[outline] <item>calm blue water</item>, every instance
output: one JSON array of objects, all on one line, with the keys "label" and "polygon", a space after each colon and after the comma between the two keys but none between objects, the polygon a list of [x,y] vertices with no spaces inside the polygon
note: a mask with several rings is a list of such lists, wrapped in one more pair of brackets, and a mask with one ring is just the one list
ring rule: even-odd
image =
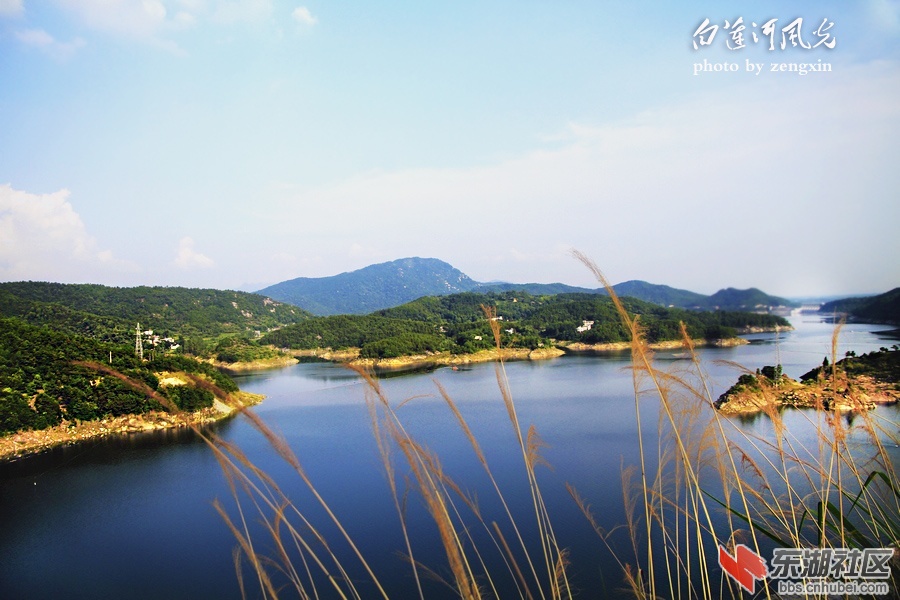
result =
[{"label": "calm blue water", "polygon": [[[58,450],[0,468],[0,598],[240,598],[232,557],[235,540],[211,505],[217,497],[237,519],[228,485],[211,450],[190,432],[160,432]],[[610,595],[622,583],[606,549],[589,527],[563,487],[570,481],[589,502],[604,528],[624,522],[620,466],[637,463],[637,433],[632,379],[627,354],[601,357],[566,357],[550,361],[508,363],[506,369],[523,428],[533,423],[548,446],[543,453],[553,469],[539,468],[540,482],[559,542],[572,551],[571,577],[587,597]],[[289,368],[239,377],[241,389],[268,396],[254,411],[289,442],[308,474],[380,576],[393,597],[411,597],[414,588],[409,569],[396,554],[405,548],[370,424],[363,381],[344,368],[328,364],[302,364]],[[530,496],[511,428],[497,387],[494,364],[457,372],[445,370],[382,380],[381,384],[394,405],[413,397],[397,411],[411,433],[439,455],[444,469],[465,489],[477,495],[485,520],[507,523],[483,472],[434,384],[440,382],[460,407],[483,448],[527,540],[535,538]],[[702,350],[703,366],[711,382],[713,399],[733,383],[739,372],[715,361],[737,361],[752,370],[780,360],[789,376],[797,377],[830,355],[831,326],[810,318],[796,318],[794,333],[752,335],[750,346]],[[267,442],[241,417],[216,426],[216,434],[239,447],[268,472],[323,532],[342,557],[348,552],[295,473],[273,454]],[[415,558],[447,576],[434,527],[416,494],[410,494],[407,507]],[[838,354],[851,350],[860,353],[897,343],[874,325],[845,326]],[[648,395],[640,404],[645,436],[655,434],[658,403]],[[659,353],[659,365],[679,372],[690,365],[675,353]],[[766,419],[753,419],[740,424],[746,431],[766,436],[771,426]],[[361,570],[351,566],[350,576],[359,581],[365,598],[373,594]],[[897,430],[898,407],[877,409]],[[446,590],[437,583],[426,583],[427,597],[441,597]],[[272,544],[260,535],[257,549],[270,554]],[[259,534],[258,515],[247,513],[248,523]],[[251,578],[247,580],[250,598],[260,596]],[[805,418],[789,416],[801,430]],[[329,589],[320,587],[323,597],[332,597]],[[475,527],[476,542],[485,543]],[[500,592],[511,592],[506,580]]]}]

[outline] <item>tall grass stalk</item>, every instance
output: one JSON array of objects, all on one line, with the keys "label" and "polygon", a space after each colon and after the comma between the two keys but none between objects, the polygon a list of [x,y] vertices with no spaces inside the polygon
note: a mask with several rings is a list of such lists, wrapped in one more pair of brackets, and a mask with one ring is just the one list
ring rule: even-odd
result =
[{"label": "tall grass stalk", "polygon": [[[636,553],[641,544],[645,549],[636,569],[625,563],[625,579],[636,597],[708,598],[716,594],[741,593],[735,583],[717,572],[716,547],[720,545],[732,551],[735,544],[746,542],[760,555],[764,538],[769,546],[834,548],[897,547],[900,539],[900,490],[896,468],[883,442],[899,443],[895,422],[886,427],[872,408],[860,400],[839,369],[837,353],[840,324],[833,331],[829,399],[814,409],[799,412],[816,432],[814,449],[807,446],[784,422],[782,410],[774,399],[778,390],[762,386],[762,411],[772,424],[775,439],[754,435],[717,411],[693,343],[682,324],[683,345],[691,358],[693,374],[681,375],[659,371],[643,338],[638,317],[628,314],[607,280],[589,257],[574,251],[575,257],[588,267],[607,290],[632,338],[632,363],[641,473],[639,491],[643,506],[643,528],[631,518],[628,523]],[[641,432],[641,398],[647,385],[660,406],[660,426],[656,438],[651,440]],[[859,423],[848,429],[840,412],[826,410],[841,395],[847,398]],[[872,456],[863,456],[853,436],[861,436],[876,449]],[[655,442],[656,472],[647,473],[647,452]],[[897,556],[895,551],[892,592],[897,597]],[[767,580],[762,582],[762,594],[769,599],[774,593]],[[713,518],[716,507],[724,511],[725,518]],[[711,493],[717,479],[722,493]]]},{"label": "tall grass stalk", "polygon": [[[470,519],[483,531],[505,565],[513,584],[522,598],[572,598],[566,567],[568,563],[566,553],[557,542],[536,474],[536,466],[546,463],[539,452],[543,444],[534,426],[523,432],[509,386],[502,358],[496,364],[497,382],[519,451],[531,497],[540,551],[540,560],[535,560],[534,551],[523,537],[517,517],[513,513],[492,471],[487,457],[458,406],[439,382],[435,382],[438,391],[470,445],[496,494],[513,537],[518,543],[515,549],[510,546],[501,526],[494,520],[488,521],[479,508],[443,470],[437,458],[409,434],[396,409],[384,394],[378,380],[364,370],[356,370],[367,384],[369,409],[380,451],[401,523],[406,523],[397,490],[392,448],[398,449],[437,528],[453,579],[452,586],[462,598],[482,598],[485,592],[479,582],[483,581],[494,596],[499,595],[496,579],[500,574],[492,570],[479,545],[470,533]],[[499,325],[493,318],[490,309],[486,308],[486,316],[494,331],[495,341],[500,349]],[[410,565],[417,570],[419,565],[412,557],[412,547],[403,525]]]},{"label": "tall grass stalk", "polygon": [[[658,369],[637,315],[630,315],[599,268],[585,254],[573,252],[607,290],[631,339],[631,370],[640,464],[622,466],[622,489],[631,558],[617,551],[613,539],[622,529],[605,529],[593,516],[589,502],[572,485],[565,486],[590,526],[614,554],[625,586],[635,598],[714,598],[741,594],[740,588],[717,568],[718,549],[747,543],[759,555],[773,546],[814,548],[897,547],[900,533],[900,480],[885,441],[900,446],[896,422],[886,422],[861,399],[836,364],[840,324],[834,330],[826,393],[815,410],[796,411],[816,433],[812,446],[790,429],[776,400],[779,389],[762,384],[760,409],[771,424],[771,436],[755,434],[716,410],[708,377],[684,324],[680,332],[691,367],[682,373]],[[435,387],[484,472],[501,510],[498,516],[484,514],[478,501],[444,471],[438,456],[410,433],[401,417],[401,408],[418,397],[393,404],[374,375],[363,369],[355,369],[365,384],[371,426],[401,531],[417,597],[425,599],[424,578],[438,578],[466,600],[498,596],[511,586],[523,600],[574,598],[568,571],[569,553],[557,538],[538,475],[544,445],[534,425],[522,426],[501,353],[497,353],[496,380],[531,501],[528,516],[517,513],[490,466],[490,460],[457,403],[437,380]],[[233,556],[241,594],[246,594],[245,561],[263,598],[278,598],[288,589],[301,598],[319,598],[330,592],[341,598],[389,597],[380,579],[285,440],[235,398],[200,377],[192,383],[211,391],[246,417],[304,484],[314,502],[302,507],[237,447],[198,428],[222,467],[235,505],[236,517],[218,501],[214,505],[239,544]],[[420,539],[410,534],[408,519],[410,493],[418,496],[434,524],[446,564],[425,565],[415,558]],[[100,364],[82,364],[114,376],[176,411],[176,407],[148,387]],[[262,556],[254,539],[253,515],[268,536],[275,556]],[[642,407],[651,400],[660,407],[655,435],[648,435],[649,424],[642,422]],[[854,423],[845,426],[841,414],[826,409],[840,396],[853,406]],[[483,308],[500,351],[500,326],[493,309]],[[768,582],[762,581],[762,597],[776,597]],[[369,578],[365,588],[353,576],[361,570]],[[859,438],[875,450],[864,457]],[[897,570],[895,566],[891,589],[897,598]],[[525,520],[534,531],[535,540],[526,536]],[[325,517],[323,525],[314,523],[313,512]]]}]

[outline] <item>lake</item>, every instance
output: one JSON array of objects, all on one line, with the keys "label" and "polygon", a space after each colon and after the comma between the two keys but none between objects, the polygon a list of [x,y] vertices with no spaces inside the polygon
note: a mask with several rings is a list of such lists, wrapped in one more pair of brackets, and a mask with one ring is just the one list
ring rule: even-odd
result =
[{"label": "lake", "polygon": [[[191,431],[167,431],[103,440],[61,449],[0,466],[0,598],[241,598],[231,555],[237,542],[211,504],[218,497],[233,519],[239,518],[226,480],[211,449]],[[638,453],[633,386],[627,353],[601,356],[568,356],[547,361],[507,363],[506,372],[523,429],[533,423],[547,446],[541,451],[550,468],[538,467],[538,479],[556,536],[571,553],[570,577],[584,597],[613,596],[622,579],[607,550],[564,489],[571,482],[589,503],[601,524],[608,529],[624,522],[621,465],[637,464]],[[252,410],[289,443],[319,492],[334,510],[393,598],[415,597],[415,585],[406,562],[397,555],[406,548],[373,434],[365,397],[366,385],[355,373],[330,363],[312,363],[236,377],[241,389],[268,397]],[[458,371],[447,369],[380,380],[393,405],[411,399],[396,410],[411,434],[439,456],[444,470],[466,491],[476,494],[486,522],[508,523],[484,472],[435,385],[439,382],[458,405],[479,441],[526,540],[535,540],[537,533],[529,489],[509,419],[499,392],[493,363]],[[735,381],[740,372],[716,361],[735,361],[751,370],[780,361],[787,375],[796,378],[829,356],[832,326],[812,316],[796,316],[793,333],[747,335],[752,344],[731,348],[704,348],[700,352],[714,399]],[[323,533],[341,558],[350,554],[300,479],[243,417],[215,425],[216,435],[236,445],[271,476]],[[443,576],[449,575],[435,528],[414,491],[407,500],[408,523],[415,558]],[[897,343],[885,326],[850,324],[843,328],[838,355],[852,349],[859,354]],[[649,395],[640,402],[644,435],[656,435],[658,401]],[[251,507],[245,505],[246,519],[256,533],[256,550],[273,555],[272,543],[265,538]],[[680,372],[691,365],[678,352],[659,352],[657,365]],[[345,559],[350,577],[359,582],[364,597],[373,597],[374,590],[351,557]],[[763,416],[738,422],[748,432],[766,435],[771,426]],[[427,598],[453,597],[439,582],[425,582]],[[895,429],[900,417],[897,405],[876,409]],[[785,412],[790,427],[804,427],[799,411]],[[516,592],[507,573],[498,586],[504,596]],[[472,521],[475,541],[488,545],[481,526]],[[247,574],[248,596],[260,597],[259,588]],[[320,580],[318,589],[324,598],[335,596]]]}]

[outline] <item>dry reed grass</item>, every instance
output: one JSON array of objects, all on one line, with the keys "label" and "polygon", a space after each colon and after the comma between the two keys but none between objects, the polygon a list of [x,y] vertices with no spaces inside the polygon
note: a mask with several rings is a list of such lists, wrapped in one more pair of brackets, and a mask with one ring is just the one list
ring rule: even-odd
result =
[{"label": "dry reed grass", "polygon": [[[683,343],[692,360],[688,372],[665,372],[656,367],[638,318],[629,314],[600,270],[585,254],[573,253],[606,287],[631,338],[633,387],[640,463],[621,468],[626,523],[607,531],[595,519],[589,503],[572,485],[566,487],[589,525],[612,551],[620,566],[623,585],[636,598],[710,598],[741,594],[737,584],[720,573],[716,560],[719,545],[731,550],[740,542],[762,555],[765,544],[786,547],[833,547],[896,546],[900,537],[900,488],[896,469],[884,443],[900,444],[895,431],[860,401],[852,432],[836,414],[821,410],[802,412],[817,431],[815,448],[793,435],[773,401],[763,402],[762,409],[774,428],[772,438],[752,435],[716,411],[703,366],[683,325]],[[521,598],[574,598],[568,572],[569,556],[556,537],[535,469],[546,462],[540,453],[544,445],[535,427],[521,425],[502,359],[495,363],[497,383],[528,485],[536,540],[525,540],[520,516],[514,514],[469,423],[447,391],[436,381],[437,390],[472,449],[502,507],[500,522],[482,513],[478,503],[445,472],[438,457],[408,432],[396,410],[371,372],[355,369],[366,385],[366,398],[373,432],[404,539],[405,553],[419,599],[424,597],[423,578],[438,578],[465,600],[499,596],[503,577]],[[307,487],[317,509],[350,552],[337,550],[308,514],[237,447],[198,429],[219,461],[234,499],[236,518],[217,500],[214,506],[238,541],[234,561],[242,597],[248,593],[243,564],[248,564],[263,598],[279,598],[289,590],[300,598],[320,598],[329,587],[339,598],[362,598],[364,593],[389,597],[380,580],[285,441],[251,411],[237,407]],[[408,496],[413,491],[419,495],[436,526],[450,578],[416,560],[407,520]],[[640,408],[650,394],[660,407],[655,436],[646,436]],[[275,556],[262,556],[251,534],[250,515],[262,522]],[[611,539],[622,527],[631,542],[630,559],[615,551]],[[843,383],[836,365],[839,326],[834,331],[831,381],[835,391]],[[348,554],[370,578],[364,589],[349,575]],[[854,437],[863,434],[875,451],[863,458]],[[484,311],[500,348],[500,328],[490,307]],[[228,401],[229,395],[203,380],[194,382]],[[128,384],[161,401],[153,391],[133,379]],[[775,592],[764,580],[761,595],[771,599]],[[897,595],[896,568],[891,590]],[[288,584],[274,584],[274,573]]]},{"label": "dry reed grass", "polygon": [[[763,538],[770,545],[793,548],[897,547],[900,542],[900,482],[885,443],[899,444],[895,423],[885,423],[859,399],[854,402],[857,424],[848,429],[839,413],[823,410],[801,411],[817,434],[814,448],[792,433],[769,391],[764,388],[761,409],[772,424],[773,438],[753,435],[716,411],[703,369],[689,336],[682,326],[683,343],[692,360],[693,373],[670,374],[656,368],[641,332],[638,318],[627,314],[606,278],[589,258],[575,251],[574,256],[589,268],[610,294],[626,327],[631,332],[636,414],[640,420],[639,402],[648,387],[659,402],[660,418],[657,438],[649,441],[639,432],[641,478],[625,505],[643,504],[643,524],[629,511],[628,527],[634,544],[635,566],[624,564],[625,581],[637,598],[703,598],[741,594],[735,582],[719,573],[716,557],[718,545],[733,551],[734,544],[745,543],[761,555]],[[832,335],[831,392],[847,387],[837,366],[838,325]],[[894,597],[898,597],[897,550],[890,588]],[[876,449],[868,456],[863,455],[854,434]],[[655,473],[648,473],[645,456],[652,451],[656,454]],[[776,593],[768,581],[763,581],[761,594],[770,599]],[[596,528],[588,509],[584,510],[590,524]],[[725,520],[712,515],[723,510]]]}]

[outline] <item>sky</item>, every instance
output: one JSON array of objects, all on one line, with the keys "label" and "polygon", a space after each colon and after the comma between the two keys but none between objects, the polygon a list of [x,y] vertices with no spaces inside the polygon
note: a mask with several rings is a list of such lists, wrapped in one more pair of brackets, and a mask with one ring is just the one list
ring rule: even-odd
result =
[{"label": "sky", "polygon": [[[295,277],[322,277],[409,256],[441,258],[478,281],[554,282],[597,287],[590,272],[570,255],[574,248],[590,256],[613,283],[639,279],[706,294],[725,287],[756,287],[783,297],[878,293],[900,286],[900,60],[900,0],[776,2],[636,2],[576,1],[343,2],[258,0],[0,0],[0,281],[39,280],[116,285],[175,285],[252,290]],[[829,69],[801,75],[791,64]]]}]

